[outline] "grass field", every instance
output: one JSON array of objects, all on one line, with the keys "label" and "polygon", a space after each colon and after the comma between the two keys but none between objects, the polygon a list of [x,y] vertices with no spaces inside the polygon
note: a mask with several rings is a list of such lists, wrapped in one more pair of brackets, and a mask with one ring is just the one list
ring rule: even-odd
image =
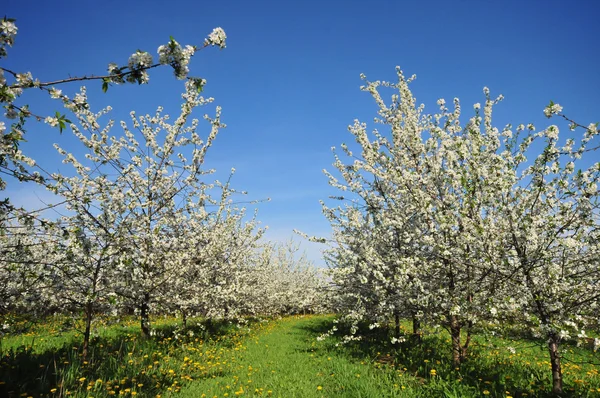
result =
[{"label": "grass field", "polygon": [[[502,339],[496,337],[478,338],[474,341],[470,359],[458,370],[451,366],[448,336],[442,331],[426,333],[421,344],[409,339],[400,345],[393,346],[376,330],[362,342],[341,346],[337,337],[318,342],[316,337],[331,327],[333,318],[322,316],[301,316],[268,321],[253,321],[245,326],[191,322],[186,330],[179,329],[176,319],[154,319],[156,334],[152,339],[142,339],[136,322],[132,320],[99,327],[89,357],[84,361],[81,356],[80,337],[72,331],[65,331],[64,320],[56,319],[45,322],[21,334],[2,339],[0,366],[0,397],[89,397],[131,396],[143,397],[225,397],[248,396],[281,397],[546,397],[550,388],[550,364],[540,342],[524,338]],[[565,396],[600,397],[600,366],[591,364],[600,362],[600,355],[587,348],[569,346],[564,358]]]}]

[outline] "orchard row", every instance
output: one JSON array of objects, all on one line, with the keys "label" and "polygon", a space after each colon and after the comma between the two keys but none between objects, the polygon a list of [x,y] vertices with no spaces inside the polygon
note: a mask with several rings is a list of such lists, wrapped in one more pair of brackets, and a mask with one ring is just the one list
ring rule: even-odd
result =
[{"label": "orchard row", "polygon": [[[220,107],[203,121],[193,118],[192,112],[214,102],[200,95],[206,80],[188,76],[188,62],[197,51],[209,46],[225,47],[225,33],[217,27],[200,46],[182,46],[173,39],[158,49],[158,64],[148,52],[136,51],[125,66],[110,64],[107,76],[79,77],[43,83],[31,75],[0,68],[0,99],[12,124],[0,123],[0,169],[4,174],[42,185],[60,198],[61,217],[52,220],[2,201],[0,228],[2,264],[0,271],[1,314],[80,310],[86,317],[84,348],[88,345],[94,314],[133,308],[139,315],[143,334],[150,335],[149,313],[157,311],[235,319],[248,315],[273,315],[334,310],[351,327],[345,341],[360,339],[359,324],[367,322],[372,329],[397,324],[393,342],[401,340],[399,319],[412,317],[416,336],[424,323],[449,329],[453,362],[457,368],[468,356],[472,335],[483,327],[511,324],[525,325],[533,336],[546,340],[555,393],[562,392],[561,343],[568,339],[591,340],[586,331],[596,327],[600,297],[598,185],[600,166],[596,161],[598,124],[582,125],[564,115],[561,106],[551,102],[543,111],[572,130],[568,138],[560,138],[558,124],[539,130],[531,124],[494,128],[491,111],[503,98],[493,98],[485,87],[483,104],[475,104],[465,123],[458,98],[450,107],[440,98],[438,113],[427,114],[408,88],[412,80],[397,68],[397,82],[366,81],[362,89],[372,95],[378,107],[377,129],[369,132],[366,124],[357,120],[348,128],[356,143],[341,146],[342,154],[335,153],[335,172],[325,171],[331,186],[340,190],[339,205],[323,202],[323,212],[332,225],[331,238],[309,238],[329,245],[324,254],[330,267],[325,275],[296,253],[295,246],[265,243],[255,214],[249,216],[236,198],[246,193],[233,188],[230,181],[211,181],[212,170],[205,167],[205,156],[223,126]],[[113,84],[148,83],[148,69],[163,66],[172,67],[177,78],[186,80],[180,113],[173,122],[159,107],[155,115],[135,115],[120,124],[121,135],[113,133],[113,120],[105,120],[110,107],[92,112],[84,87],[72,99],[56,87],[75,81],[101,80],[105,91]],[[81,145],[77,155],[55,145],[70,170],[64,174],[46,171],[17,148],[30,118],[73,133]],[[66,108],[67,115],[39,116],[20,102],[25,90],[42,89]],[[13,21],[5,18],[0,27],[0,56],[4,58],[18,31]],[[389,103],[384,99],[383,90],[394,90]]]}]

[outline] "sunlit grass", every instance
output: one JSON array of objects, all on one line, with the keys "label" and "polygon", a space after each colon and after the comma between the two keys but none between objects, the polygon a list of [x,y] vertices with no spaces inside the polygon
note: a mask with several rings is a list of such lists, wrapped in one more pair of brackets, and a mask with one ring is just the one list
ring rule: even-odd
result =
[{"label": "sunlit grass", "polygon": [[[192,324],[185,330],[180,329],[175,320],[162,318],[153,321],[157,335],[150,339],[142,339],[137,323],[132,319],[99,329],[98,334],[92,339],[88,358],[84,360],[80,345],[81,337],[74,331],[61,332],[60,321],[52,319],[26,333],[3,339],[0,372],[3,376],[0,385],[0,396],[15,397],[26,396],[88,396],[101,397],[118,395],[139,396],[153,396],[179,392],[181,385],[199,378],[210,377],[223,371],[223,364],[233,360],[241,342],[250,332],[249,328],[226,324]],[[253,330],[260,330],[261,326],[257,323]]]},{"label": "sunlit grass", "polygon": [[[107,319],[92,340],[89,358],[83,360],[80,344],[81,336],[66,327],[64,318],[52,318],[25,332],[2,340],[0,397],[108,397],[112,396],[165,397],[233,397],[240,396],[297,397],[550,397],[551,376],[549,363],[543,342],[525,338],[511,339],[479,334],[473,341],[469,360],[457,370],[451,365],[449,336],[443,330],[427,330],[420,343],[409,337],[403,344],[391,345],[387,331],[368,331],[364,341],[339,346],[340,336],[317,342],[316,337],[331,328],[333,317],[308,315],[268,321],[256,321],[242,327],[227,323],[208,324],[193,320],[185,331],[174,318],[159,318],[152,320],[158,334],[149,340],[141,338],[137,321],[133,319],[116,321]],[[565,396],[588,397],[600,396],[600,366],[588,363],[600,362],[599,354],[585,347],[568,346],[563,361]]]},{"label": "sunlit grass", "polygon": [[[285,318],[271,326],[272,330],[257,336],[248,342],[244,355],[230,371],[217,377],[198,381],[185,387],[182,392],[186,396],[226,397],[233,396],[322,397],[535,397],[550,396],[551,378],[549,361],[542,342],[524,339],[511,340],[490,336],[480,336],[474,339],[469,360],[457,370],[452,366],[449,336],[442,330],[428,330],[421,343],[409,338],[400,345],[391,345],[385,331],[371,331],[364,341],[347,345],[337,345],[341,341],[335,337],[319,342],[314,338],[331,327],[333,318],[317,317]],[[570,361],[589,362],[599,359],[591,350],[569,346],[563,367],[565,380],[565,396],[588,397],[600,396],[600,381],[597,365],[575,364]]]}]

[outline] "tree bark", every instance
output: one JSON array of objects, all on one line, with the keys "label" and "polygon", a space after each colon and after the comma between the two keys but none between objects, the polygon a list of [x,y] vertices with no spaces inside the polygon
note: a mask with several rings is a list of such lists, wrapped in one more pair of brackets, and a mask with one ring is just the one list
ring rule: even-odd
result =
[{"label": "tree bark", "polygon": [[456,315],[452,315],[450,321],[450,331],[452,343],[452,359],[454,367],[460,367],[463,358],[466,353],[463,353],[461,342],[461,338],[460,334],[461,332],[461,328],[460,323]]},{"label": "tree bark", "polygon": [[400,320],[398,312],[394,312],[394,336],[397,340],[400,336]]},{"label": "tree bark", "polygon": [[90,340],[91,331],[91,327],[93,316],[93,302],[87,302],[85,306],[85,327],[83,345],[83,359],[86,360],[88,356]]},{"label": "tree bark", "polygon": [[145,339],[150,337],[150,332],[149,309],[149,305],[150,297],[149,293],[145,293],[143,300],[140,307],[141,323],[141,327],[142,335]]},{"label": "tree bark", "polygon": [[421,324],[419,319],[418,319],[414,314],[412,318],[413,326],[413,336],[415,337],[416,341],[420,343],[422,341],[421,328]]},{"label": "tree bark", "polygon": [[558,337],[556,333],[550,333],[548,341],[548,346],[549,350],[552,373],[552,380],[553,384],[552,391],[555,394],[563,394],[563,385],[561,365],[561,360],[559,350],[559,341]]},{"label": "tree bark", "polygon": [[182,324],[184,329],[187,328],[187,314],[185,310],[181,309],[180,312],[181,312],[182,320]]}]

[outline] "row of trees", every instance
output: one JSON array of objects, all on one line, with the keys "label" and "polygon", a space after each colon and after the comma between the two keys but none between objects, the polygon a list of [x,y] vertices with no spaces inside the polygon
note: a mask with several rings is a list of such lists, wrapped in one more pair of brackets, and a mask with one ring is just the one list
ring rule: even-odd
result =
[{"label": "row of trees", "polygon": [[[304,256],[298,256],[294,243],[280,244],[265,242],[256,215],[249,215],[236,197],[247,194],[232,188],[233,168],[227,181],[209,181],[214,171],[205,167],[205,157],[223,125],[219,106],[213,116],[203,115],[209,133],[202,135],[202,122],[192,116],[195,109],[212,104],[213,99],[201,96],[205,80],[187,76],[189,59],[200,48],[180,45],[172,38],[168,44],[158,47],[159,63],[154,64],[150,53],[138,51],[131,56],[127,66],[109,65],[108,76],[73,78],[46,83],[35,80],[30,73],[18,73],[0,69],[14,80],[2,78],[0,88],[7,118],[16,120],[9,127],[1,123],[2,143],[0,167],[5,174],[46,186],[60,201],[52,210],[62,215],[57,218],[43,217],[49,213],[29,212],[4,200],[0,215],[0,314],[21,313],[78,312],[85,315],[83,352],[87,354],[94,316],[133,307],[139,315],[142,333],[148,337],[151,330],[149,316],[152,311],[180,313],[185,321],[189,315],[201,315],[208,318],[235,319],[248,315],[276,315],[320,310],[323,279]],[[113,134],[114,122],[106,119],[111,107],[93,113],[84,87],[71,99],[55,86],[73,81],[100,79],[105,90],[112,84],[149,82],[147,70],[162,65],[172,66],[177,78],[186,80],[180,114],[173,121],[159,109],[154,115],[137,115],[132,111],[130,122],[120,122],[121,134]],[[79,143],[77,155],[54,145],[68,167],[62,174],[45,169],[20,151],[19,144],[25,135],[24,124],[32,118],[58,128],[71,130]],[[17,105],[24,90],[33,88],[44,90],[67,109],[68,118],[58,112],[45,118],[32,113],[27,105]],[[14,21],[5,18],[0,26],[1,56],[6,56],[6,47],[13,44],[16,28]],[[202,47],[215,46],[225,48],[225,33],[218,27],[208,36]]]},{"label": "row of trees", "polygon": [[[416,334],[422,321],[447,328],[451,335],[453,363],[458,367],[466,357],[472,334],[476,325],[517,321],[531,328],[533,333],[546,339],[552,366],[553,392],[562,392],[562,378],[559,343],[571,337],[584,337],[589,322],[597,318],[600,299],[600,231],[598,222],[600,163],[594,163],[598,125],[583,126],[565,117],[560,106],[552,103],[544,110],[546,116],[567,119],[572,134],[565,140],[559,140],[559,129],[555,124],[538,132],[533,125],[506,126],[500,130],[492,125],[492,109],[503,97],[493,99],[485,88],[485,104],[474,104],[474,115],[464,124],[460,121],[461,107],[457,98],[450,110],[440,98],[438,114],[426,114],[409,89],[410,79],[397,69],[398,83],[366,81],[362,89],[373,96],[379,109],[375,122],[383,127],[369,135],[366,124],[356,121],[348,128],[358,144],[356,154],[352,146],[342,145],[344,156],[335,155],[336,174],[327,173],[331,185],[343,191],[337,206],[323,205],[324,213],[332,224],[334,244],[327,254],[336,290],[333,297],[344,319],[352,324],[356,334],[358,322],[367,321],[373,326],[386,325],[390,318],[412,317]],[[396,89],[387,105],[380,92],[382,88]]]}]

